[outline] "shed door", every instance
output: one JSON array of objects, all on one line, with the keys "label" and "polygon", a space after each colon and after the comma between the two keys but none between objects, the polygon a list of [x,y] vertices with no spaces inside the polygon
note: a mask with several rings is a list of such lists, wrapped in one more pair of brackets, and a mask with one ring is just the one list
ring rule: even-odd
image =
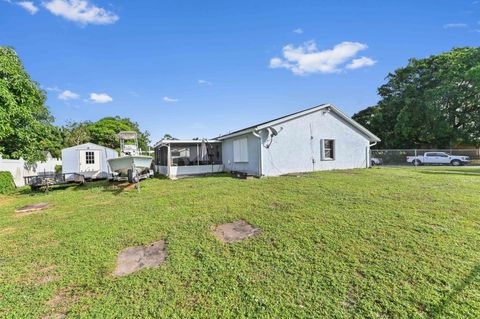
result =
[{"label": "shed door", "polygon": [[80,153],[80,172],[95,172],[100,170],[100,151],[98,150],[81,150]]}]

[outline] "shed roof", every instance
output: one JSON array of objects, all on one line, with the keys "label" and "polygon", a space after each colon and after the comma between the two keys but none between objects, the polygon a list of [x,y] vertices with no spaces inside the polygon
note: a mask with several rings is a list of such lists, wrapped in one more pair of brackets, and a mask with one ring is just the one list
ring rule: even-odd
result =
[{"label": "shed roof", "polygon": [[89,147],[102,148],[109,149],[115,151],[117,151],[113,149],[105,146],[104,146],[93,143],[88,142],[88,143],[81,144],[77,145],[62,149],[62,151],[72,149],[84,148]]},{"label": "shed roof", "polygon": [[261,123],[239,130],[222,135],[216,138],[219,140],[222,140],[234,137],[248,133],[268,127],[274,125],[289,121],[299,117],[307,115],[324,109],[328,109],[336,113],[340,117],[346,121],[347,123],[361,132],[369,138],[371,142],[377,142],[381,140],[379,138],[357,122],[352,119],[332,104],[326,103],[300,111],[293,113],[268,121]]}]

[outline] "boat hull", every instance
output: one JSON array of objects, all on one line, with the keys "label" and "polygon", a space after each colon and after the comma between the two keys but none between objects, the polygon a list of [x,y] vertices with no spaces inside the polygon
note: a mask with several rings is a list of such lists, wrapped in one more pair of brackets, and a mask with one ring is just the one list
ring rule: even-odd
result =
[{"label": "boat hull", "polygon": [[140,174],[150,169],[153,158],[149,156],[134,155],[132,156],[126,156],[110,159],[108,161],[111,171],[118,173],[118,174],[126,176],[128,174],[128,170],[135,168],[135,171]]}]

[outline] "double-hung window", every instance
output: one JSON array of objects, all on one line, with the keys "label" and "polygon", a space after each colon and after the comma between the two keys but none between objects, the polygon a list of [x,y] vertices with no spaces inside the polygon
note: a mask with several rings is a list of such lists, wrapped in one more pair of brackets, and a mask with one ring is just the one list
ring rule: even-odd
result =
[{"label": "double-hung window", "polygon": [[334,160],[335,158],[335,140],[331,139],[323,139],[321,143],[321,148],[322,152],[321,154],[322,156],[322,160]]}]

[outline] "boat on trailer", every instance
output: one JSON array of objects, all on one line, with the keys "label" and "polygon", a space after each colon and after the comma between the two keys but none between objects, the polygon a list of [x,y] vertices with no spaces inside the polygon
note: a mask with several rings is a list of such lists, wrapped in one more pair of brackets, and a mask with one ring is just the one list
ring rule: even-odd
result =
[{"label": "boat on trailer", "polygon": [[153,159],[151,156],[141,155],[138,146],[138,133],[131,131],[123,131],[117,134],[120,140],[120,157],[107,160],[111,170],[117,175],[114,175],[114,180],[128,179],[129,183],[135,183],[142,179],[146,178],[152,175],[151,166]]}]

